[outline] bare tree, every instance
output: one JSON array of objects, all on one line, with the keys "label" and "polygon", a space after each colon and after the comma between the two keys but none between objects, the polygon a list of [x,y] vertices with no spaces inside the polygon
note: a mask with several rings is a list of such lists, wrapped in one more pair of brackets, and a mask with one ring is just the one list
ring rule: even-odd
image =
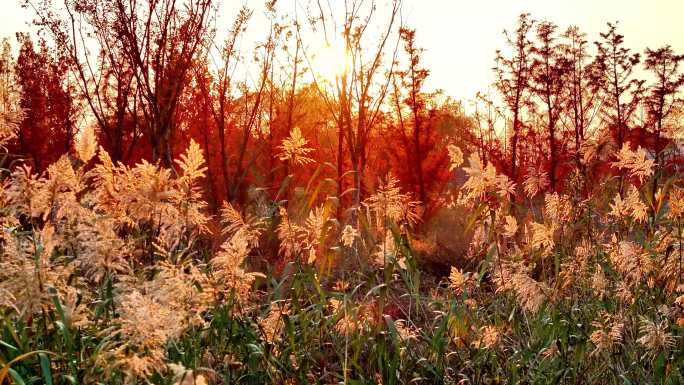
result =
[{"label": "bare tree", "polygon": [[[54,9],[51,1],[35,4],[30,0],[25,0],[26,4],[34,8],[38,16],[37,24],[51,32],[58,47],[69,56],[80,82],[81,90],[101,130],[111,134],[117,132],[117,128],[112,128],[108,118],[107,95],[103,90],[113,78],[118,118],[113,121],[120,126],[122,121],[120,117],[127,109],[133,116],[142,115],[142,125],[151,143],[153,160],[160,160],[167,168],[172,166],[172,153],[170,144],[175,130],[174,117],[182,91],[186,85],[190,68],[197,52],[205,46],[206,40],[210,35],[208,30],[211,0],[115,0],[107,3],[94,0],[64,0],[64,16]],[[89,43],[94,43],[102,53],[100,57],[107,69],[99,68],[88,56]]]},{"label": "bare tree", "polygon": [[236,44],[240,36],[245,32],[247,23],[253,13],[247,7],[241,8],[223,45],[220,49],[221,57],[214,74],[213,83],[203,82],[198,83],[201,91],[205,98],[210,101],[211,114],[217,129],[221,163],[221,171],[226,196],[230,196],[230,189],[229,185],[230,177],[227,133],[229,133],[231,115],[233,111],[235,102],[232,94],[234,86],[233,81],[233,75],[238,58]]},{"label": "bare tree", "polygon": [[[318,15],[309,17],[312,27],[322,30],[326,43],[331,45],[333,39],[339,39],[344,47],[348,58],[344,71],[337,75],[333,87],[326,87],[317,77],[317,68],[312,68],[314,83],[324,99],[338,128],[337,173],[338,195],[344,194],[344,151],[346,143],[346,152],[351,164],[353,179],[351,191],[352,195],[352,222],[356,221],[357,212],[363,195],[361,179],[366,166],[369,137],[372,129],[381,116],[381,109],[391,84],[391,75],[399,43],[398,32],[400,0],[391,1],[387,18],[376,39],[371,38],[368,28],[378,9],[375,1],[368,2],[352,0],[345,0],[340,20],[335,19],[335,9],[328,3],[327,7],[317,1]],[[392,36],[397,36],[391,60],[385,60]],[[389,63],[389,76],[383,77],[386,62]],[[312,67],[309,53],[305,50],[304,55]],[[366,47],[366,43],[374,40],[373,44]]]}]

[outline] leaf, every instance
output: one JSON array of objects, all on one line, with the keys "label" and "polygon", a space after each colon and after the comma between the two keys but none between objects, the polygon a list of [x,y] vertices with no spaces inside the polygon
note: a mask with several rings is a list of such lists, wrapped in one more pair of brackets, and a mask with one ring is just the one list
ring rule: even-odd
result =
[{"label": "leaf", "polygon": [[0,370],[0,385],[4,382],[10,370],[12,365],[25,359],[37,354],[43,354],[43,355],[47,354],[54,355],[54,353],[48,351],[42,350],[37,350],[22,354],[10,361],[6,364]]},{"label": "leaf", "polygon": [[654,364],[654,375],[656,379],[660,379],[661,381],[658,382],[662,382],[662,378],[664,380],[665,374],[666,358],[663,352],[661,352],[657,357]]},{"label": "leaf", "polygon": [[50,365],[50,361],[47,356],[43,353],[39,353],[40,362],[41,370],[42,371],[44,380],[46,385],[53,385],[52,375]]},{"label": "leaf", "polygon": [[624,384],[627,385],[633,385],[633,384],[629,379],[628,380],[626,376],[621,374],[619,377],[622,378]]},{"label": "leaf", "polygon": [[57,291],[54,287],[50,287],[48,290],[54,305],[57,310],[61,320],[61,322],[57,322],[58,328],[62,333],[68,349],[71,353],[73,345],[70,333],[70,324],[69,320],[66,315],[59,299]]},{"label": "leaf", "polygon": [[15,371],[16,370],[10,368],[9,371],[9,373],[12,377],[16,383],[18,385],[25,385],[25,381],[23,379],[19,374],[19,373]]},{"label": "leaf", "polygon": [[0,340],[0,345],[4,346],[9,349],[12,350],[16,351],[19,349],[14,346],[2,340]]}]

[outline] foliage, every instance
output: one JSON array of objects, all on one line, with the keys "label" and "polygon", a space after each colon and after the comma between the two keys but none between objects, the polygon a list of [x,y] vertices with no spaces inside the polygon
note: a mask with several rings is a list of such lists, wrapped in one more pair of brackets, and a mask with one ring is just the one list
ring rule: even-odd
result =
[{"label": "foliage", "polygon": [[[652,85],[633,77],[641,57],[627,49],[614,23],[601,36],[596,56],[589,55],[584,34],[572,26],[562,35],[555,24],[521,15],[514,32],[505,34],[508,49],[496,52],[496,85],[504,105],[480,94],[471,117],[460,102],[422,88],[428,76],[413,29],[399,25],[401,1],[392,1],[372,48],[375,2],[350,2],[343,18],[321,2],[308,4],[305,23],[281,14],[274,1],[265,4],[269,35],[254,48],[251,62],[238,49],[253,12],[243,6],[222,46],[214,46],[213,5],[210,0],[190,0],[180,9],[172,1],[66,1],[66,20],[45,1],[35,6],[37,22],[55,41],[40,40],[37,51],[30,35],[20,35],[21,49],[15,64],[5,43],[0,63],[0,275],[0,384],[484,384],[525,383],[678,384],[684,381],[684,242],[684,180],[681,168],[683,58],[668,47],[646,51],[645,69],[656,76]],[[327,42],[341,38],[346,58],[332,79],[321,79],[312,64],[303,28],[310,28]],[[89,38],[99,45],[98,61],[82,55]],[[256,69],[257,75],[238,80],[239,65]],[[313,71],[311,84],[301,84],[306,71]],[[394,57],[387,55],[396,37]]]},{"label": "foliage", "polygon": [[[88,171],[66,156],[48,168],[46,175],[34,175],[30,168],[18,168],[4,184],[2,199],[3,249],[1,264],[2,336],[0,380],[24,383],[39,380],[55,383],[188,383],[187,377],[198,383],[549,383],[582,381],[608,383],[679,382],[682,375],[681,339],[684,316],[682,288],[682,190],[680,177],[671,177],[652,201],[644,200],[654,172],[638,174],[625,197],[619,191],[611,208],[601,207],[602,195],[583,199],[559,193],[542,194],[526,207],[509,200],[516,186],[473,154],[458,204],[469,211],[475,234],[464,263],[442,279],[418,270],[420,241],[410,233],[418,218],[414,203],[391,176],[365,203],[367,214],[357,224],[339,225],[327,206],[292,211],[296,206],[245,214],[227,202],[221,215],[223,244],[215,251],[205,248],[209,222],[197,183],[206,171],[200,146],[193,142],[178,161],[179,175],[143,162],[131,168],[113,163],[102,148],[95,166]],[[285,265],[281,272],[250,273],[247,262],[269,235],[264,231],[275,224]],[[616,167],[632,167],[642,152],[623,149]],[[601,189],[611,196],[621,178],[604,178]],[[341,268],[345,257],[356,257],[356,269]]]}]

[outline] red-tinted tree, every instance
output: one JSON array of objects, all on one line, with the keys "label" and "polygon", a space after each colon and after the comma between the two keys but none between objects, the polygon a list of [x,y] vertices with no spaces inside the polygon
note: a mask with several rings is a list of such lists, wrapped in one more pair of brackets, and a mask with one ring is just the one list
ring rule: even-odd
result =
[{"label": "red-tinted tree", "polygon": [[435,101],[440,96],[436,93],[427,93],[423,91],[423,85],[429,73],[420,63],[423,50],[416,46],[415,37],[415,30],[403,27],[400,31],[407,63],[403,65],[399,64],[402,68],[396,71],[393,81],[393,91],[391,97],[396,117],[391,134],[396,140],[400,151],[392,151],[392,156],[398,161],[395,173],[400,178],[422,203],[427,212],[431,210],[438,191],[445,181],[445,173],[448,166],[445,147],[447,139],[438,133],[438,127],[445,115]]},{"label": "red-tinted tree", "polygon": [[532,51],[534,55],[532,66],[532,91],[540,99],[544,114],[546,133],[548,140],[548,151],[545,157],[547,159],[550,187],[552,191],[556,189],[557,179],[557,170],[563,157],[564,139],[559,124],[565,100],[565,90],[566,76],[569,71],[569,62],[562,52],[561,47],[557,42],[556,32],[557,26],[551,22],[543,21],[537,25],[536,33],[537,41]]},{"label": "red-tinted tree", "polygon": [[[123,127],[134,123],[133,131],[136,136],[139,124],[151,148],[151,158],[155,161],[160,160],[166,167],[173,167],[171,142],[176,128],[174,118],[181,95],[189,79],[188,73],[198,51],[203,50],[209,37],[209,21],[211,0],[117,0],[106,2],[91,0],[65,0],[64,13],[56,12],[50,1],[35,4],[30,0],[23,0],[38,12],[38,25],[50,31],[59,50],[69,57],[72,66],[79,79],[80,91],[85,98],[105,137],[110,137],[110,146],[123,152],[119,145],[125,139],[111,137],[113,134],[130,132]],[[107,98],[103,93],[103,88],[116,90],[114,118],[109,108],[105,107]],[[90,58],[89,50],[93,45],[102,52],[101,58],[102,68]],[[113,79],[112,84],[104,84],[105,79]],[[108,71],[115,76],[103,77]]]},{"label": "red-tinted tree", "polygon": [[564,49],[564,55],[570,67],[566,80],[567,86],[567,97],[565,101],[565,113],[571,123],[574,139],[574,159],[576,167],[582,170],[583,166],[581,159],[581,148],[590,132],[600,101],[598,90],[598,72],[595,63],[591,61],[587,48],[586,34],[582,33],[578,28],[573,26],[568,28],[563,36],[565,40]]},{"label": "red-tinted tree", "polygon": [[643,81],[636,80],[632,76],[633,71],[640,60],[640,56],[637,52],[632,54],[630,50],[624,46],[624,36],[618,33],[616,24],[608,23],[608,32],[599,34],[603,40],[595,43],[598,53],[595,59],[599,74],[600,88],[606,99],[603,104],[604,119],[611,128],[617,147],[621,148],[629,132],[629,126],[635,112],[638,107],[642,91]]},{"label": "red-tinted tree", "polygon": [[663,129],[664,123],[675,109],[683,102],[678,92],[684,84],[684,72],[681,71],[680,66],[684,61],[684,55],[678,55],[673,52],[672,47],[668,45],[655,50],[646,49],[644,67],[654,76],[655,80],[644,99],[647,115],[646,125],[654,135],[654,149],[657,163],[661,162],[661,153],[664,148],[663,137]]},{"label": "red-tinted tree", "polygon": [[30,36],[18,33],[17,37],[21,46],[15,69],[17,81],[20,88],[20,105],[26,115],[19,125],[15,143],[11,149],[31,163],[37,171],[45,170],[47,166],[59,159],[64,153],[69,153],[72,147],[75,132],[74,117],[75,110],[70,90],[66,79],[67,67],[65,63],[61,61],[49,50],[45,41],[41,39],[37,50]]},{"label": "red-tinted tree", "polygon": [[519,17],[517,27],[514,34],[504,31],[507,43],[512,52],[508,57],[499,49],[496,53],[496,65],[494,69],[496,76],[495,86],[500,92],[512,116],[510,142],[510,164],[508,170],[511,178],[515,180],[517,175],[518,161],[518,148],[524,125],[522,117],[524,109],[529,105],[533,42],[528,38],[535,22],[531,19],[529,14],[523,14]]}]

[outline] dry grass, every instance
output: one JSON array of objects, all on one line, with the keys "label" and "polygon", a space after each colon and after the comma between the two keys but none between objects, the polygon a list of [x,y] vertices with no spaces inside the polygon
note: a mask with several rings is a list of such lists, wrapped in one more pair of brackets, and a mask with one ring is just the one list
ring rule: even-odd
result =
[{"label": "dry grass", "polygon": [[[177,162],[177,173],[144,162],[134,167],[113,164],[104,150],[94,159],[93,143],[85,143],[79,151],[80,160],[63,157],[42,176],[20,167],[3,181],[1,195],[2,253],[0,257],[1,328],[0,383],[145,383],[170,384],[271,383],[275,384],[558,383],[679,383],[684,356],[680,352],[684,319],[682,274],[682,219],[684,203],[680,174],[665,176],[637,150],[621,149],[614,164],[617,176],[604,178],[592,197],[543,192],[538,181],[525,182],[526,206],[510,201],[521,188],[473,155],[464,169],[468,177],[462,188],[451,191],[453,204],[423,226],[423,235],[415,235],[420,205],[400,189],[391,175],[364,203],[358,219],[345,223],[328,199],[318,206],[296,202],[269,210],[256,204],[240,209],[226,203],[221,213],[221,234],[211,234],[199,183],[205,171],[202,153],[194,142]],[[285,261],[282,271],[251,272],[247,259],[270,252],[262,239],[272,231],[278,236],[278,257]],[[441,261],[449,251],[456,253],[459,263],[446,277],[427,273],[421,266]],[[291,162],[307,153],[294,148],[307,142],[301,138],[283,147]],[[216,251],[203,246],[211,238],[223,241]],[[453,170],[459,169],[462,158],[452,150]],[[661,181],[655,194],[650,190],[657,174]]]}]

